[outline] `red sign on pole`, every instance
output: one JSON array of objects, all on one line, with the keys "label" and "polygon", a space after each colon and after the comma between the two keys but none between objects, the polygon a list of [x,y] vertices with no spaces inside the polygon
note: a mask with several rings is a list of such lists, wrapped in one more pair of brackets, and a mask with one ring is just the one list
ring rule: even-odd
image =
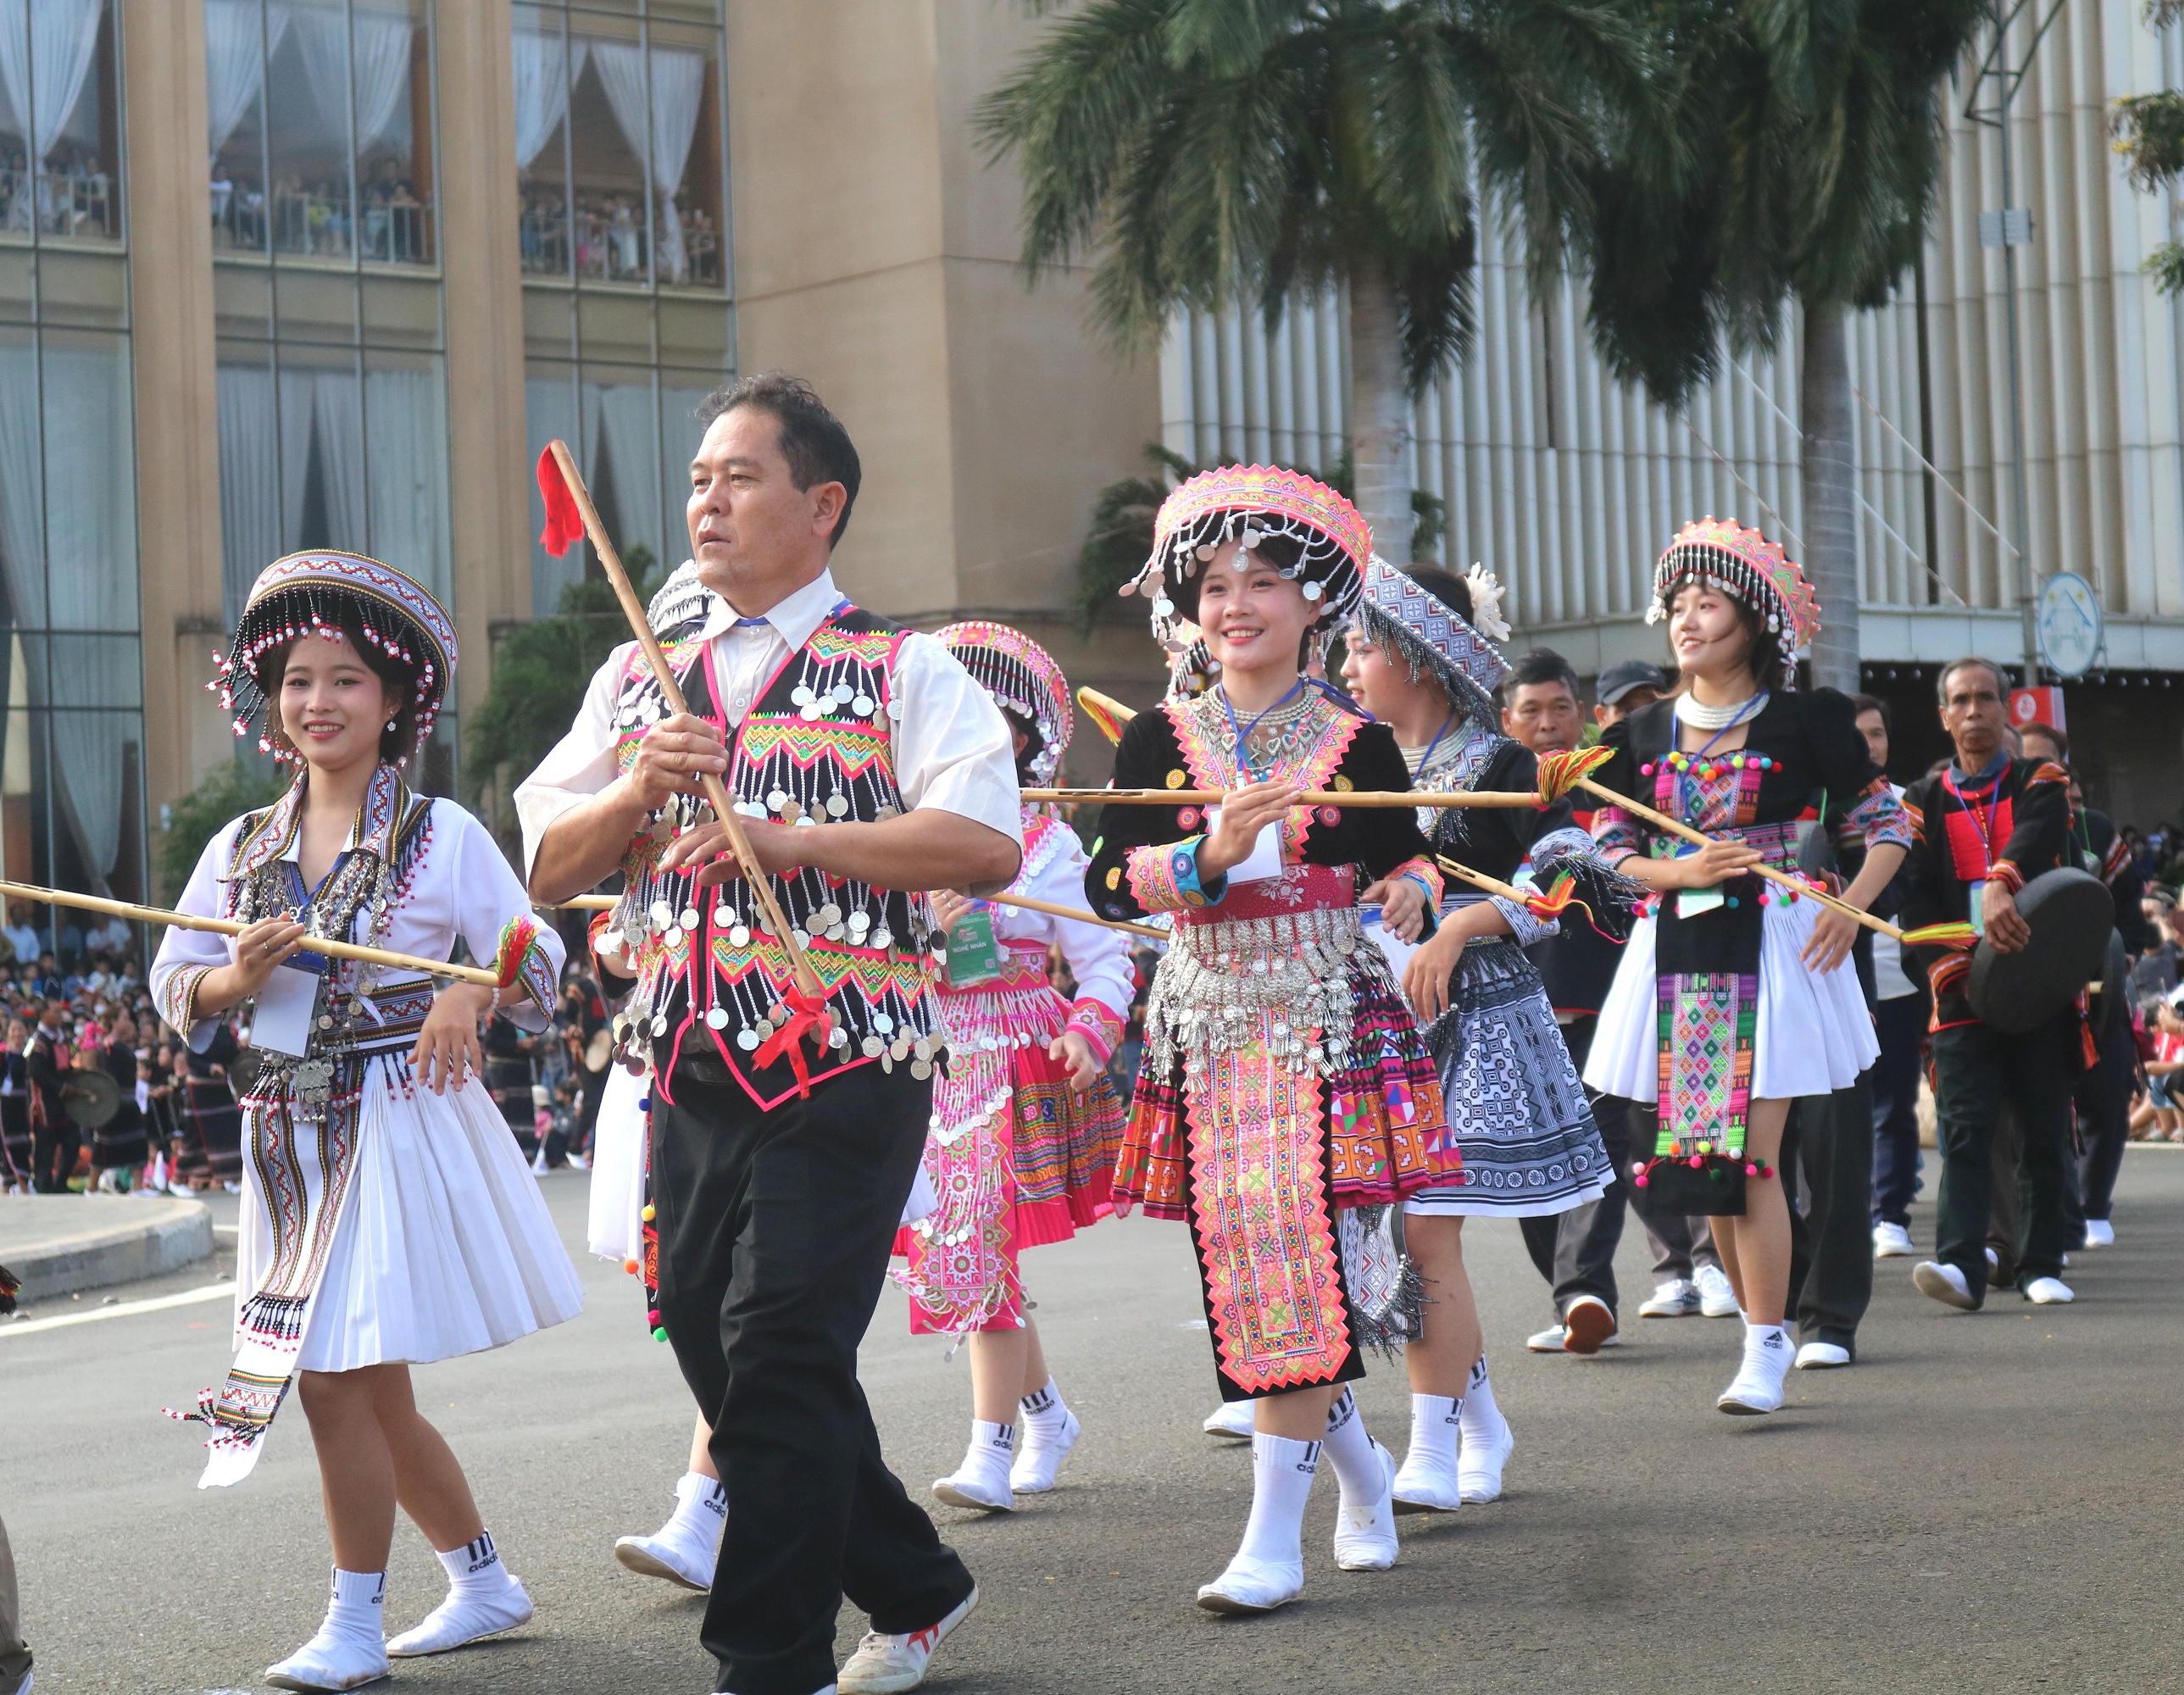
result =
[{"label": "red sign on pole", "polygon": [[2067,733],[2064,694],[2059,686],[2012,689],[2009,699],[2010,721],[2020,730],[2036,722]]}]

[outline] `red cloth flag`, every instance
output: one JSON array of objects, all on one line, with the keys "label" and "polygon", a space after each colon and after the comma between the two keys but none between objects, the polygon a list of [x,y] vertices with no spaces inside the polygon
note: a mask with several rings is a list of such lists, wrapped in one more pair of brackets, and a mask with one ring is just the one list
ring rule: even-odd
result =
[{"label": "red cloth flag", "polygon": [[538,541],[554,558],[564,556],[571,545],[583,538],[584,529],[576,499],[560,469],[550,445],[541,452],[536,471],[547,517]]}]

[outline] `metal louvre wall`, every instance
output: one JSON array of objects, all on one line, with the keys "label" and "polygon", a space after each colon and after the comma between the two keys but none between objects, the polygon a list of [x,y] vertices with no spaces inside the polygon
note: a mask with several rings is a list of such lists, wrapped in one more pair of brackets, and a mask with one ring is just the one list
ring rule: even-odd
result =
[{"label": "metal louvre wall", "polygon": [[[2184,83],[2184,46],[2143,28],[2137,0],[2065,0],[2019,91],[2013,131],[2017,203],[2031,209],[2036,237],[2017,250],[2031,556],[2036,577],[2073,568],[2096,583],[2111,621],[2110,662],[2130,665],[2172,644],[2184,664],[2184,633],[2115,627],[2184,616],[2184,432],[2180,431],[2184,307],[2159,297],[2140,268],[2176,216],[2160,197],[2132,191],[2107,142],[2107,103],[2114,95]],[[1476,284],[1479,331],[1472,357],[1422,397],[1416,413],[1417,482],[1447,504],[1445,562],[1482,560],[1512,585],[1515,622],[1528,633],[1624,623],[1640,616],[1650,562],[1679,524],[1696,516],[1732,516],[1799,549],[1797,332],[1788,322],[1772,352],[1730,360],[1681,415],[1669,413],[1609,380],[1589,347],[1582,283],[1563,282],[1542,309],[1527,293],[1519,236],[1489,224]],[[1963,117],[1965,88],[1952,92],[1947,181],[1926,253],[1936,525],[1930,561],[1919,462],[1919,376],[1911,278],[1888,307],[1852,318],[1851,343],[1864,604],[1878,611],[1940,616],[1961,630],[1967,612],[2014,616],[2008,385],[2001,252],[1979,247],[1978,212],[2001,205],[1998,132]],[[1193,313],[1179,317],[1162,357],[1167,443],[1199,461],[1226,454],[1330,468],[1343,442],[1347,372],[1339,301],[1296,305],[1270,339],[1249,313]],[[1869,658],[1918,658],[1918,616],[1875,621],[1864,643]],[[2023,62],[2037,6],[2012,39],[2012,62]],[[1632,632],[1601,632],[1611,648],[1630,652]]]}]

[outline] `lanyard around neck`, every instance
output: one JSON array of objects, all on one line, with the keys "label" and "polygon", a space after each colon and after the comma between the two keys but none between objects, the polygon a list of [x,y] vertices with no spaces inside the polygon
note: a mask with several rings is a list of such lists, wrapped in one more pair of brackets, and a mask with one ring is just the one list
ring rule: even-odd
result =
[{"label": "lanyard around neck", "polygon": [[1224,686],[1218,690],[1233,734],[1236,739],[1236,756],[1240,774],[1252,781],[1261,780],[1249,755],[1248,738],[1267,717],[1299,695],[1305,688],[1306,679],[1300,676],[1291,688],[1275,702],[1253,716],[1249,724],[1240,726],[1232,701]]}]

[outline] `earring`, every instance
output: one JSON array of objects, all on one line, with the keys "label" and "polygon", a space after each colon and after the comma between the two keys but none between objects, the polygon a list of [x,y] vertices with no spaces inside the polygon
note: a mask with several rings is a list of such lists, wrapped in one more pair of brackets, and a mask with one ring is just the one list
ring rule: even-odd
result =
[{"label": "earring", "polygon": [[386,731],[389,733],[396,733],[398,728],[398,720],[390,719],[386,725]]}]

